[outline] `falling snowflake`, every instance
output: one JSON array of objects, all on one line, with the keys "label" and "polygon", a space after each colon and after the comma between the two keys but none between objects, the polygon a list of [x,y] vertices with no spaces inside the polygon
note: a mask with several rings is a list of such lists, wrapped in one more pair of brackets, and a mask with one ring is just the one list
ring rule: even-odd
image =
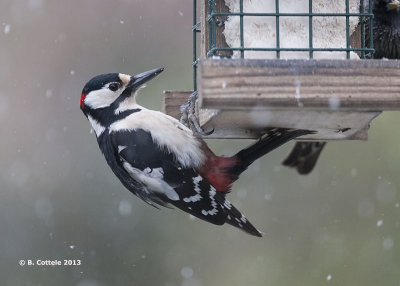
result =
[{"label": "falling snowflake", "polygon": [[4,30],[4,34],[8,34],[10,31],[11,27],[8,23],[6,26],[5,24]]},{"label": "falling snowflake", "polygon": [[186,266],[181,269],[181,274],[183,278],[187,279],[192,278],[192,277],[194,273],[193,269],[191,267],[187,266]]}]

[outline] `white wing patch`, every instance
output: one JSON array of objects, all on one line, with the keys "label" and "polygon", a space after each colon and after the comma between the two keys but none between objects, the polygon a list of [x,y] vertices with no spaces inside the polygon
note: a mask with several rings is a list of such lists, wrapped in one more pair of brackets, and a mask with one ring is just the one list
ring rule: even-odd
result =
[{"label": "white wing patch", "polygon": [[199,182],[202,181],[203,178],[200,176],[198,176],[193,178],[194,189],[196,193],[197,194],[189,197],[184,198],[183,201],[187,203],[192,202],[196,202],[202,199],[202,196],[200,194],[201,190],[199,186]]},{"label": "white wing patch", "polygon": [[227,208],[229,210],[231,210],[232,206],[230,202],[229,201],[225,199],[223,206]]},{"label": "white wing patch", "polygon": [[152,170],[149,167],[142,171],[139,169],[135,168],[127,162],[123,162],[123,166],[134,179],[146,186],[146,187],[149,192],[153,192],[165,195],[171,200],[175,201],[179,200],[179,196],[171,186],[163,180],[163,176],[164,172],[163,172],[162,168],[156,168]]},{"label": "white wing patch", "polygon": [[142,171],[150,177],[153,178],[163,179],[164,172],[162,168],[155,168],[151,169],[148,167]]},{"label": "white wing patch", "polygon": [[204,161],[205,157],[201,147],[201,143],[193,134],[193,132],[174,118],[157,111],[152,111],[138,105],[130,107],[132,108],[140,108],[141,111],[132,114],[114,123],[110,127],[110,132],[124,130],[129,130],[142,129],[150,133],[155,143],[162,148],[167,148],[169,152],[171,152],[183,167],[199,167]]},{"label": "white wing patch", "polygon": [[217,204],[214,198],[214,197],[216,193],[216,189],[212,186],[210,184],[210,190],[209,195],[211,202],[212,209],[207,211],[206,210],[202,210],[202,214],[206,216],[209,215],[216,215],[218,212]]},{"label": "white wing patch", "polygon": [[125,149],[126,148],[128,147],[126,146],[119,145],[118,148],[118,153],[119,153]]}]

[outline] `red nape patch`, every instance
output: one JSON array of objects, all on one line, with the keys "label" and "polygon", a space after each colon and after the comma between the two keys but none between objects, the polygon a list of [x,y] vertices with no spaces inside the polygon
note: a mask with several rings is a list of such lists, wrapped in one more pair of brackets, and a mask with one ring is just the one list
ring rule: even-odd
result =
[{"label": "red nape patch", "polygon": [[86,97],[86,94],[82,93],[81,95],[80,102],[80,108],[83,109],[84,109],[84,101]]},{"label": "red nape patch", "polygon": [[229,168],[234,166],[240,162],[234,157],[223,157],[217,156],[209,149],[205,151],[207,159],[206,163],[204,164],[200,173],[215,187],[217,191],[224,192],[229,191],[234,181],[236,181],[237,177],[229,172]]}]

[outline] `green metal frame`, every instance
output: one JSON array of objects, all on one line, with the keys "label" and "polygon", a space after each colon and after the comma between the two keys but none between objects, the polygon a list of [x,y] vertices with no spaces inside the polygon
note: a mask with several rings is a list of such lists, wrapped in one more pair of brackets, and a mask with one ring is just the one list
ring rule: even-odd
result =
[{"label": "green metal frame", "polygon": [[[364,4],[364,0],[360,1],[360,13],[349,13],[349,0],[346,0],[346,13],[312,13],[312,0],[309,0],[309,13],[279,13],[279,0],[275,0],[276,13],[247,13],[243,12],[243,0],[240,0],[240,11],[235,13],[227,12],[216,12],[216,0],[206,0],[208,3],[208,11],[207,20],[209,31],[209,44],[207,56],[209,57],[218,56],[217,51],[240,51],[241,58],[245,58],[245,51],[275,51],[279,60],[281,51],[308,51],[311,60],[315,51],[337,52],[336,51],[346,52],[346,58],[350,59],[350,52],[360,52],[361,58],[373,58],[374,51],[373,42],[373,23],[372,0],[365,0],[369,2],[369,11],[365,13],[363,10]],[[313,17],[346,17],[346,48],[314,48],[312,40],[312,22]],[[243,24],[247,16],[268,17],[275,17],[276,21],[276,48],[262,48],[264,47],[250,48],[244,46],[244,32]],[[287,17],[309,17],[309,48],[284,48],[280,47],[280,38],[279,21],[282,16]],[[240,17],[240,47],[220,47],[216,45],[216,30],[217,24],[221,21],[217,18],[223,16]],[[368,44],[365,41],[365,25],[361,25],[361,48],[352,48],[350,45],[349,17],[360,17],[360,22],[369,25],[370,40]],[[193,57],[194,79],[194,90],[197,89],[196,75],[197,71],[197,36],[200,24],[197,20],[197,5],[196,0],[193,0]]]},{"label": "green metal frame", "polygon": [[201,32],[200,27],[201,22],[197,22],[197,1],[193,0],[193,24],[192,28],[193,36],[193,61],[192,65],[193,67],[193,78],[194,76],[193,85],[193,90],[196,91],[197,89],[197,64],[198,60],[197,53],[197,34]]}]

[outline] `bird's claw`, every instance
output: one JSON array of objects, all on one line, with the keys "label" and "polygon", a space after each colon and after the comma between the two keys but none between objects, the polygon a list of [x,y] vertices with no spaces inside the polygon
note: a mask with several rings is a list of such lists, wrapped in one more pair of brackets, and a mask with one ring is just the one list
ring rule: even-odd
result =
[{"label": "bird's claw", "polygon": [[203,130],[203,129],[200,125],[197,114],[196,113],[196,105],[198,97],[198,95],[197,91],[194,91],[189,97],[188,102],[180,106],[181,115],[180,122],[184,124],[190,128],[193,132],[199,134],[203,136],[207,136],[213,133],[214,129],[207,131]]}]

